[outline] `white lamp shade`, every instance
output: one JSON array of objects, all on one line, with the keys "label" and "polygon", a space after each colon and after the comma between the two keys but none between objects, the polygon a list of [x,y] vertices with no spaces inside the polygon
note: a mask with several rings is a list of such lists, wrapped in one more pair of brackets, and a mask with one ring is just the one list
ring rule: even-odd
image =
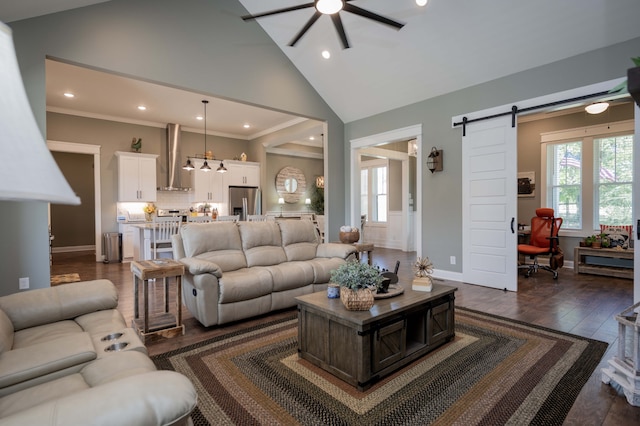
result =
[{"label": "white lamp shade", "polygon": [[311,203],[311,202],[310,198],[306,198],[305,200],[305,204],[310,205]]},{"label": "white lamp shade", "polygon": [[11,28],[0,22],[0,94],[0,165],[0,200],[27,200],[51,202],[58,204],[80,204],[80,200],[69,185],[52,156],[38,127],[28,101],[19,70],[14,48]]},{"label": "white lamp shade", "polygon": [[278,197],[278,204],[284,204],[284,198],[280,197],[279,199]]}]

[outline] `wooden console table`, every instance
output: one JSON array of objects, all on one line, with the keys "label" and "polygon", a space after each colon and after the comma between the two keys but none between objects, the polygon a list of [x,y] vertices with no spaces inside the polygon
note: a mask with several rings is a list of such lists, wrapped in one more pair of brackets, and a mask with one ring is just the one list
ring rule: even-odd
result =
[{"label": "wooden console table", "polygon": [[[157,335],[165,337],[173,337],[179,334],[184,334],[185,329],[182,323],[182,276],[184,272],[184,265],[172,259],[155,259],[157,260],[132,261],[130,266],[134,277],[134,318],[131,325],[138,333],[143,343],[150,336]],[[149,280],[153,280],[163,278],[164,296],[164,312],[152,314],[149,310]],[[174,315],[169,312],[169,281],[171,277],[175,277],[176,289],[176,311]],[[139,283],[141,279],[143,283],[142,296],[144,308],[142,318],[139,311]]]},{"label": "wooden console table", "polygon": [[454,293],[458,288],[435,284],[432,292],[420,292],[407,289],[399,296],[376,300],[374,307],[367,311],[348,311],[339,299],[330,299],[324,291],[298,297],[299,339],[298,348],[299,356],[361,390],[365,390],[381,378],[388,375],[454,338]]},{"label": "wooden console table", "polygon": [[[633,279],[634,277],[633,261],[634,257],[634,249],[621,250],[604,248],[596,249],[588,247],[574,247],[574,273],[584,273],[622,278]],[[631,260],[631,267],[621,267],[596,264],[591,261],[595,258],[603,258]]]}]

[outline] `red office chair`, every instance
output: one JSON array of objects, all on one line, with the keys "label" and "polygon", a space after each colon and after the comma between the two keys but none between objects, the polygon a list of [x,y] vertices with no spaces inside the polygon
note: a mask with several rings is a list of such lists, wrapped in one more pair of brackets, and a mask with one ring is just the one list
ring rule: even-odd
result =
[{"label": "red office chair", "polygon": [[553,267],[543,265],[539,265],[537,256],[542,255],[551,255],[552,257],[561,253],[558,240],[558,233],[564,219],[554,217],[554,210],[551,208],[538,208],[536,211],[536,216],[531,219],[531,231],[529,244],[518,244],[518,254],[528,256],[533,260],[533,264],[523,264],[518,266],[519,269],[526,269],[525,277],[528,277],[539,269],[547,270],[553,274],[553,279],[558,279],[558,273],[555,269],[558,267],[557,262],[549,262]]}]

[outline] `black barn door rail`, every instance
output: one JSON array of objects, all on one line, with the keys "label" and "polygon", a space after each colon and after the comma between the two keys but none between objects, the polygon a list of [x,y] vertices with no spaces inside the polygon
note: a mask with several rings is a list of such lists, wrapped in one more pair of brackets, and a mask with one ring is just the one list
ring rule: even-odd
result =
[{"label": "black barn door rail", "polygon": [[466,126],[471,123],[501,117],[508,115],[512,115],[512,127],[515,127],[517,114],[551,107],[565,104],[613,94],[609,91],[600,92],[581,96],[557,101],[520,109],[515,105],[512,106],[511,111],[508,111],[472,119],[468,119],[467,117],[463,117],[462,121],[453,123],[454,128],[461,125],[463,126],[463,136],[466,136]]}]

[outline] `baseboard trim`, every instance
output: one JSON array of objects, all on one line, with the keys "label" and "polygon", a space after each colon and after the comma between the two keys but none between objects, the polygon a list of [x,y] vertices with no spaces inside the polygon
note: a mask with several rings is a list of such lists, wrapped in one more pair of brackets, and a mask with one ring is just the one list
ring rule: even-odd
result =
[{"label": "baseboard trim", "polygon": [[72,246],[58,247],[54,247],[51,249],[52,253],[78,252],[85,251],[91,251],[95,252],[95,245],[86,245],[84,246]]}]

